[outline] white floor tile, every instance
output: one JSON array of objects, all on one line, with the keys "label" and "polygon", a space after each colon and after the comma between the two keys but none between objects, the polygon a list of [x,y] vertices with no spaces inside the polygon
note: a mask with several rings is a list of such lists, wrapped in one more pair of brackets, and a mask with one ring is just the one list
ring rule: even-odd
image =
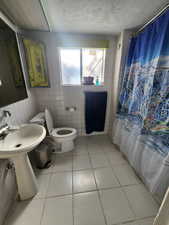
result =
[{"label": "white floor tile", "polygon": [[115,189],[104,190],[100,191],[102,204],[103,204],[104,212],[105,213],[108,225],[110,225],[122,222],[130,221],[130,220],[134,219],[134,214],[131,209],[128,201],[122,189],[123,188],[113,188]]},{"label": "white floor tile", "polygon": [[100,154],[98,153],[103,154],[104,153],[103,148],[101,145],[95,144],[88,144],[88,146],[87,150],[89,154]]},{"label": "white floor tile", "polygon": [[94,172],[96,180],[97,185],[99,189],[106,188],[116,187],[120,186],[120,185],[118,181],[113,173],[112,168],[98,168],[94,170]]},{"label": "white floor tile", "polygon": [[88,140],[88,137],[84,136],[82,136],[78,137],[75,141],[75,145],[77,146],[78,145],[83,145],[87,144]]},{"label": "white floor tile", "polygon": [[74,156],[73,159],[73,170],[91,169],[89,168],[91,168],[91,164],[89,158],[89,156],[87,155],[76,155],[78,156]]},{"label": "white floor tile", "polygon": [[113,152],[108,152],[106,155],[110,162],[110,163],[112,166],[113,167],[117,165],[124,164],[128,164],[128,163],[121,153],[118,151],[111,151]]},{"label": "white floor tile", "polygon": [[82,170],[80,171],[74,171],[73,174],[73,189],[74,193],[88,191],[92,190],[96,190],[96,186],[94,176],[92,170]]},{"label": "white floor tile", "polygon": [[110,143],[111,143],[109,139],[106,135],[95,135],[90,137],[89,136],[88,143],[90,144],[101,145],[105,143],[105,144]]},{"label": "white floor tile", "polygon": [[[30,201],[23,201],[18,203],[6,221],[4,225],[28,225],[32,224],[39,225],[73,225],[73,215],[74,217],[74,225],[105,225],[104,217],[105,214],[106,220],[106,225],[122,224],[129,225],[153,225],[153,219],[148,217],[154,217],[158,210],[158,206],[150,194],[141,183],[131,167],[122,155],[111,142],[107,136],[99,135],[97,136],[81,137],[76,140],[76,146],[74,151],[64,154],[53,154],[51,167],[47,169],[35,169],[37,178],[39,183],[39,193]],[[74,193],[74,206],[72,206],[72,189]],[[104,211],[104,215],[100,203],[99,195],[100,195],[102,204]],[[100,188],[99,193],[95,190]],[[72,175],[72,168],[73,170],[73,178]],[[125,187],[119,187],[120,185]],[[44,204],[45,207],[43,212]]]},{"label": "white floor tile", "polygon": [[47,197],[46,196],[47,191],[51,175],[52,174],[47,174],[45,175],[46,174],[37,176],[38,186],[38,192],[35,196],[34,199],[43,198]]},{"label": "white floor tile", "polygon": [[118,151],[116,147],[112,144],[111,143],[107,143],[103,145],[103,150],[106,152]]},{"label": "white floor tile", "polygon": [[153,225],[153,223],[154,219],[152,218],[147,218],[149,219],[138,220],[130,223],[129,221],[129,223],[125,223],[125,225]]},{"label": "white floor tile", "polygon": [[110,165],[108,160],[104,154],[93,154],[91,155],[90,156],[93,169],[94,168],[105,167],[109,167]]},{"label": "white floor tile", "polygon": [[51,175],[51,177],[49,185],[47,192],[47,196],[53,196],[58,195],[71,194],[72,192],[72,172],[62,172],[58,173],[55,173]]},{"label": "white floor tile", "polygon": [[85,145],[77,145],[73,151],[73,154],[78,155],[84,155],[88,154],[87,147],[87,145],[83,144]]},{"label": "white floor tile", "polygon": [[140,182],[139,178],[136,175],[134,171],[130,165],[125,164],[123,165],[118,165],[113,167],[113,170],[121,185],[126,185],[139,184]]},{"label": "white floor tile", "polygon": [[97,192],[91,192],[87,193],[83,193],[74,195],[74,225],[105,225],[104,218],[100,204]]},{"label": "white floor tile", "polygon": [[125,187],[124,188],[124,192],[125,190],[128,199],[134,212],[136,216],[136,218],[143,218],[147,217],[154,216],[157,214],[158,210],[158,206],[157,204],[154,200],[151,195],[146,189],[143,185],[139,184],[141,185],[136,185]]},{"label": "white floor tile", "polygon": [[39,200],[25,201],[19,202],[17,203],[15,208],[14,209],[8,217],[8,218],[5,223],[5,225],[28,225],[33,224],[40,225],[40,222],[42,214],[44,204],[44,200],[42,199],[37,199]]},{"label": "white floor tile", "polygon": [[44,212],[41,225],[73,225],[72,206],[72,196],[61,196],[63,197],[50,198],[46,200]]},{"label": "white floor tile", "polygon": [[56,157],[54,164],[52,166],[52,172],[68,171],[72,171],[72,157],[68,156],[62,157],[57,157],[57,154]]}]

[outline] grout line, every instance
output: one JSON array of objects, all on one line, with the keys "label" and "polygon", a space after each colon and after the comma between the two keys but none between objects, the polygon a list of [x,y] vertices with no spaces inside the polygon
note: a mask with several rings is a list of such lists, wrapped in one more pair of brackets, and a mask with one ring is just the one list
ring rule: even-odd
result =
[{"label": "grout line", "polygon": [[130,201],[129,200],[129,199],[123,187],[121,189],[125,196],[131,210],[135,218],[132,218],[136,220],[137,216]]},{"label": "grout line", "polygon": [[75,207],[74,198],[74,193],[73,195],[74,191],[74,185],[73,172],[73,160],[74,162],[73,153],[72,155],[72,215],[73,225],[75,224],[75,220],[74,213],[75,212],[74,205]]},{"label": "grout line", "polygon": [[100,188],[96,187],[95,189],[88,190],[71,193],[57,195],[57,194],[49,196],[38,198],[33,200],[43,199],[54,198],[58,197],[62,197],[72,195],[81,194],[85,193],[98,191],[111,190],[118,189],[124,187],[137,186],[137,184],[135,185],[134,183],[133,185],[121,186],[117,186],[104,188]]},{"label": "grout line", "polygon": [[72,196],[73,193],[66,193],[68,194],[63,194],[57,195],[57,194],[49,196],[46,196],[45,199],[48,199],[60,197]]},{"label": "grout line", "polygon": [[97,191],[100,204],[104,218],[105,224],[108,225],[108,223],[106,217],[105,210],[104,212],[104,207],[102,203],[100,190]]},{"label": "grout line", "polygon": [[[117,180],[120,186],[121,188],[122,186],[122,185],[118,177],[114,171],[114,169],[115,168],[111,167],[113,174]],[[127,186],[129,185],[124,185]]]},{"label": "grout line", "polygon": [[40,225],[42,224],[43,219],[46,205],[46,199],[42,200],[45,201],[43,203],[43,207],[41,216],[40,221]]},{"label": "grout line", "polygon": [[[49,178],[47,187],[45,193],[44,203],[42,204],[44,204],[43,207],[41,216],[40,221],[40,225],[42,224],[42,222],[44,215],[46,204],[47,199],[46,196],[50,185],[52,174],[48,174]],[[39,199],[41,199],[40,197]],[[37,197],[37,199],[38,199],[38,198]]]},{"label": "grout line", "polygon": [[143,220],[149,219],[153,219],[153,221],[155,217],[149,216],[151,217],[145,217],[133,220],[129,221],[127,221],[120,223],[116,224],[118,223],[114,224],[111,225],[127,225],[132,222],[132,223],[135,222],[139,222]]},{"label": "grout line", "polygon": [[[105,223],[107,225],[107,221],[106,216],[104,210],[103,203],[102,205],[101,197],[98,185],[97,186],[96,176],[95,178],[94,168],[92,171],[95,182],[96,187],[98,195],[100,205],[103,215]],[[91,163],[92,166],[91,158],[89,156],[89,159]]]}]

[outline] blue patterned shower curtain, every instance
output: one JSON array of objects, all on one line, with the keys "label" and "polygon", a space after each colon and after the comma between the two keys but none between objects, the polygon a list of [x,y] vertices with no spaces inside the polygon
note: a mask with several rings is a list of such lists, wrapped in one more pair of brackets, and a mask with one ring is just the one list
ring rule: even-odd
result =
[{"label": "blue patterned shower curtain", "polygon": [[[153,186],[155,182],[154,179],[161,168],[154,169],[155,166],[151,157],[154,154],[158,155],[157,158],[160,156],[161,164],[169,166],[169,162],[168,158],[169,152],[169,11],[167,11],[144,29],[140,34],[132,38],[130,44],[127,60],[121,83],[117,117],[115,124],[116,128],[121,126],[121,130],[115,132],[114,137],[114,141],[121,146],[122,139],[124,135],[128,135],[128,141],[130,145],[127,150],[121,149],[127,155],[132,164],[141,175],[152,191],[153,189],[156,191],[159,189]],[[136,154],[142,157],[140,152],[144,151],[144,157],[147,154],[146,151],[151,151],[150,155],[150,159],[153,166],[153,170],[147,171],[140,169],[145,166],[144,163],[138,167],[133,160],[137,161],[137,156],[131,156],[131,154],[135,154],[137,151],[141,151]],[[122,129],[125,129],[126,134],[121,135]],[[130,151],[131,145],[134,152]],[[157,183],[162,181],[160,181],[156,178]],[[169,180],[169,170],[168,175],[167,179]],[[154,162],[158,164],[159,160]],[[142,161],[146,162],[146,158]],[[129,141],[132,137],[134,139]],[[145,175],[150,176],[147,178]],[[143,159],[141,158],[138,161]]]},{"label": "blue patterned shower curtain", "polygon": [[128,58],[121,89],[119,104],[118,113],[130,119],[134,123],[138,123],[140,126],[142,135],[143,134],[151,135],[155,141],[155,145],[159,145],[164,144],[169,149],[169,12],[167,12],[150,25],[139,35],[131,40]]}]

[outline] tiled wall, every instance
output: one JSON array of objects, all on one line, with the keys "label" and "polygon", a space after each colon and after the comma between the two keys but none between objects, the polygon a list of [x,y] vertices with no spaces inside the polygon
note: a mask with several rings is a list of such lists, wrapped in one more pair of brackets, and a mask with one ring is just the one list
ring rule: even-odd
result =
[{"label": "tiled wall", "polygon": [[[44,111],[45,107],[47,107],[50,109],[54,119],[56,127],[65,126],[75,127],[78,131],[79,135],[85,135],[84,112],[84,90],[93,90],[97,91],[102,90],[107,90],[108,94],[107,113],[106,119],[105,132],[107,132],[109,126],[110,112],[110,107],[112,84],[112,76],[114,67],[113,67],[115,48],[115,38],[110,37],[106,36],[99,36],[85,35],[86,37],[95,38],[105,39],[105,38],[110,40],[110,46],[107,52],[105,70],[105,86],[96,87],[66,86],[62,87],[60,80],[60,72],[59,55],[57,47],[57,33],[41,32],[26,32],[25,30],[24,35],[26,37],[41,41],[45,44],[46,48],[46,52],[50,82],[50,88],[36,88],[31,90],[35,94],[38,106],[40,111]],[[68,106],[75,106],[77,110],[74,112],[69,112],[64,109]]]}]

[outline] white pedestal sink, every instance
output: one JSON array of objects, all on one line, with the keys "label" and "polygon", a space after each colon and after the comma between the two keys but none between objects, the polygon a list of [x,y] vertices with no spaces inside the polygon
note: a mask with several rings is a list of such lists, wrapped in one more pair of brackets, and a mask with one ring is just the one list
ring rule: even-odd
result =
[{"label": "white pedestal sink", "polygon": [[15,168],[17,182],[19,195],[21,200],[25,200],[30,198],[32,197],[37,193],[38,189],[36,178],[35,176],[28,157],[27,153],[31,151],[44,139],[46,135],[46,131],[44,127],[39,125],[33,124],[29,124],[21,127],[19,130],[10,132],[6,137],[5,139],[0,141],[0,158],[9,158],[13,161]]}]

